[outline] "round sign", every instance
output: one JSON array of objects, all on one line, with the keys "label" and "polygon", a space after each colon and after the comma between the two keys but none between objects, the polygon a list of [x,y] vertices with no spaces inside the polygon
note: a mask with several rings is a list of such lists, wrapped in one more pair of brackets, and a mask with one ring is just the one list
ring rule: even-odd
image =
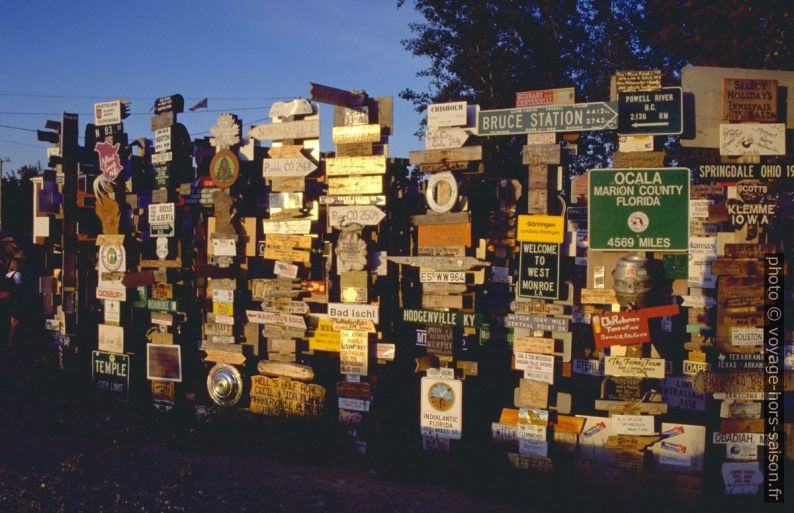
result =
[{"label": "round sign", "polygon": [[641,233],[648,229],[650,221],[648,216],[645,212],[639,211],[635,211],[629,215],[627,222],[628,225],[631,230],[636,233]]},{"label": "round sign", "polygon": [[210,175],[212,179],[219,188],[224,189],[229,188],[237,180],[239,173],[239,162],[236,155],[232,152],[228,150],[221,150],[216,153],[210,164]]},{"label": "round sign", "polygon": [[242,376],[239,370],[231,365],[223,363],[217,363],[209,372],[207,379],[207,385],[209,394],[212,400],[217,404],[221,406],[231,406],[236,404],[242,396],[243,390],[243,383]]},{"label": "round sign", "polygon": [[443,382],[437,382],[430,387],[428,391],[428,401],[437,411],[447,411],[455,404],[455,396],[454,392],[450,386]]},{"label": "round sign", "polygon": [[124,269],[125,261],[125,251],[123,245],[117,244],[103,244],[100,248],[100,257],[103,267],[109,272],[117,272]]},{"label": "round sign", "polygon": [[429,207],[434,211],[438,213],[445,213],[452,209],[457,200],[458,192],[457,182],[454,176],[451,172],[444,172],[432,175],[428,182],[425,196]]}]

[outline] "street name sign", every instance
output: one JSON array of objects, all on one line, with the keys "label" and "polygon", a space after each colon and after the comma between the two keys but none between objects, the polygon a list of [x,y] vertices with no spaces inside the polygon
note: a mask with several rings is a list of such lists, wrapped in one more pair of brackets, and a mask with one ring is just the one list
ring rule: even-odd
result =
[{"label": "street name sign", "polygon": [[555,132],[572,132],[616,129],[618,113],[617,108],[617,102],[593,102],[577,104],[479,111],[477,121],[478,136],[501,135],[514,135],[530,133]]}]

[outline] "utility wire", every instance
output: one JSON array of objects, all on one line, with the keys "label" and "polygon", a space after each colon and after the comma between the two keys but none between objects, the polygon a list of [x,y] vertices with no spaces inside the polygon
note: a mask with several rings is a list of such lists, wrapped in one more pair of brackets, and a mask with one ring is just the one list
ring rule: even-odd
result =
[{"label": "utility wire", "polygon": [[[45,94],[32,93],[10,92],[0,92],[0,96],[19,97],[44,98],[75,99],[94,99],[105,100],[116,97],[111,95],[67,95]],[[209,100],[270,100],[293,99],[289,96],[269,97],[216,97],[208,96]],[[148,96],[125,96],[122,98],[133,100],[155,100],[160,97]],[[206,97],[200,97],[183,97],[187,100],[202,99]]]},{"label": "utility wire", "polygon": [[[189,114],[212,113],[237,111],[264,110],[266,106],[254,106],[250,107],[230,107],[222,109],[204,109],[193,111],[184,112],[181,114]],[[21,115],[44,116],[57,116],[62,115],[63,112],[26,112],[4,111],[0,111],[0,115]],[[152,116],[152,112],[132,112],[130,116],[138,116],[147,115]],[[77,113],[78,115],[93,116],[93,112],[88,113]]]},{"label": "utility wire", "polygon": [[14,141],[2,139],[0,139],[0,142],[25,146],[41,149],[47,149],[47,147],[46,146],[42,146],[25,143]]}]

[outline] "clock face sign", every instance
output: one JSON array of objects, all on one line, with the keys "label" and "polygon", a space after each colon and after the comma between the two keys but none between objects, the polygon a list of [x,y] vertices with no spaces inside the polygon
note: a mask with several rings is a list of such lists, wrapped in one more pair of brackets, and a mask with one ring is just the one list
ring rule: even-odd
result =
[{"label": "clock face sign", "polygon": [[229,188],[237,180],[239,173],[239,162],[235,154],[228,150],[221,150],[216,153],[210,164],[210,175],[212,179],[219,188],[224,189]]}]

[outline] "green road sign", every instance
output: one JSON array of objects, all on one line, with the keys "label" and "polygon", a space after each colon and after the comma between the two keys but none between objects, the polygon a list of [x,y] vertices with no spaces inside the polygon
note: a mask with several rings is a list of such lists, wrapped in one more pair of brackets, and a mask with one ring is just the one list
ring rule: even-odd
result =
[{"label": "green road sign", "polygon": [[683,115],[682,88],[678,87],[670,87],[655,91],[650,91],[618,93],[618,133],[622,135],[677,135],[682,133],[683,129],[682,121]]},{"label": "green road sign", "polygon": [[649,251],[653,250],[684,251],[688,250],[689,222],[688,218],[690,171],[685,168],[662,168],[658,169],[594,169],[589,172],[589,248],[595,250]]},{"label": "green road sign", "polygon": [[92,351],[92,376],[94,384],[100,392],[120,401],[127,402],[129,398],[130,380],[130,374],[129,369],[130,363],[130,359],[129,355],[112,353],[97,351]]},{"label": "green road sign", "polygon": [[478,135],[482,136],[495,135],[513,135],[529,133],[587,131],[617,129],[617,102],[593,102],[588,103],[479,111],[477,122]]},{"label": "green road sign", "polygon": [[520,248],[519,273],[519,280],[515,291],[518,297],[530,298],[559,299],[560,244],[536,243],[522,242]]}]

